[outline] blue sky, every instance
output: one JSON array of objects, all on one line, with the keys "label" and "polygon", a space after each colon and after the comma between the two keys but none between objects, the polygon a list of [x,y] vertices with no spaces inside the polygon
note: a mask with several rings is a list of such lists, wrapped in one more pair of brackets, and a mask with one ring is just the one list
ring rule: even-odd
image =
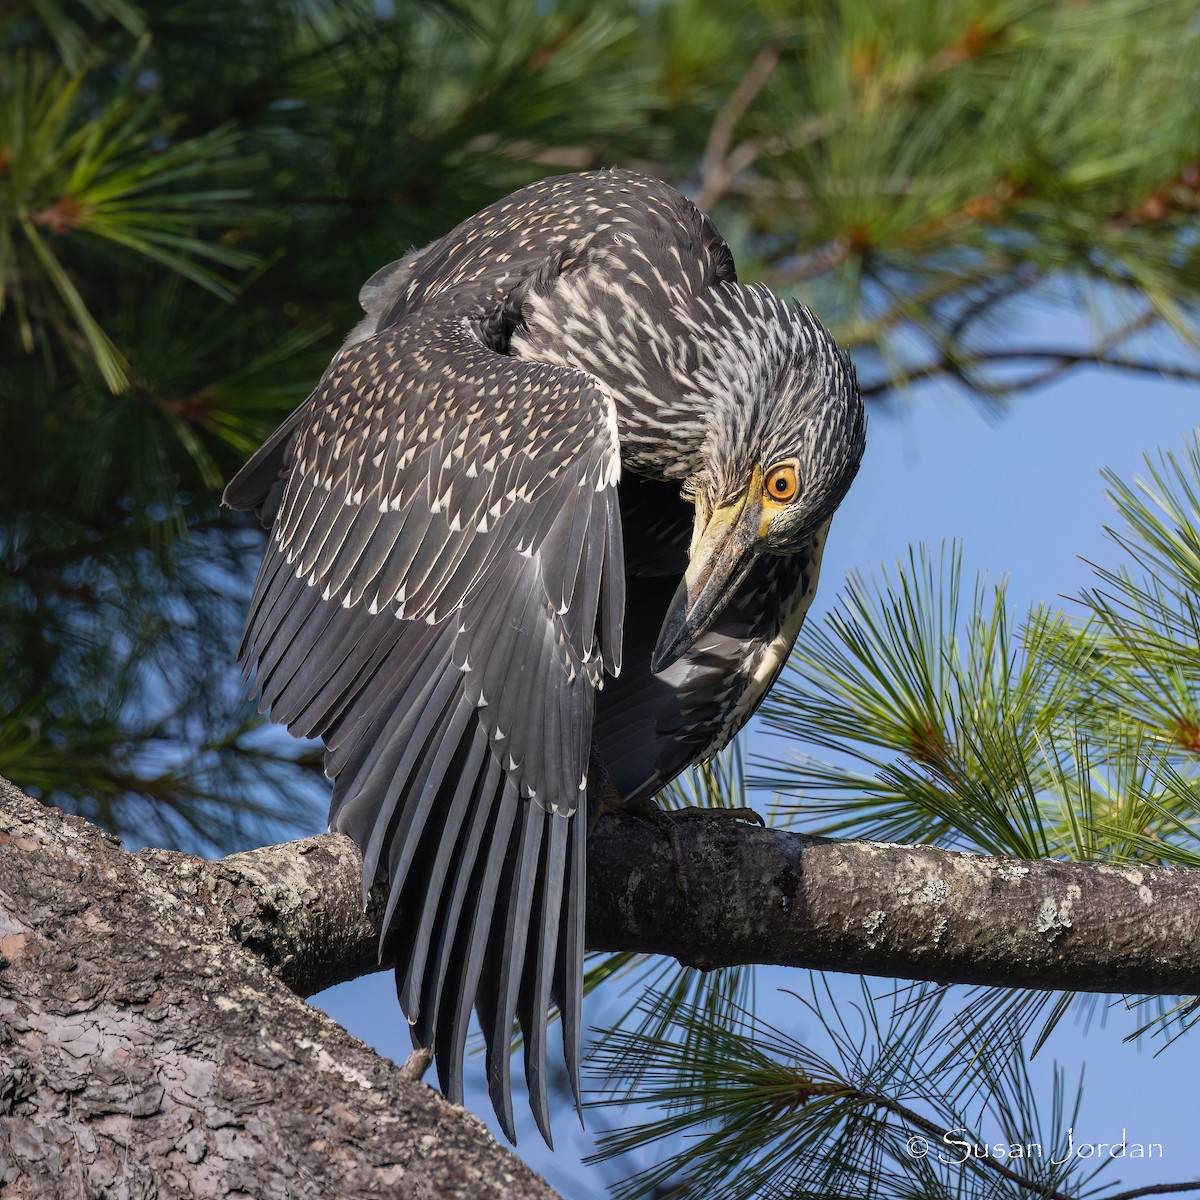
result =
[{"label": "blue sky", "polygon": [[[1076,594],[1091,578],[1085,560],[1115,563],[1116,555],[1102,532],[1113,516],[1099,472],[1106,465],[1128,480],[1140,472],[1143,451],[1178,450],[1200,420],[1200,395],[1195,388],[1090,370],[1071,376],[1044,392],[1020,398],[1001,414],[990,414],[976,402],[939,385],[924,386],[872,416],[863,469],[834,523],[812,621],[833,603],[849,570],[871,572],[903,555],[910,543],[960,540],[968,579],[976,569],[1007,578],[1014,607]],[[1069,1089],[1086,1063],[1084,1105],[1075,1129],[1076,1145],[1118,1141],[1124,1128],[1130,1142],[1162,1143],[1161,1160],[1126,1163],[1112,1175],[1128,1187],[1200,1176],[1200,1142],[1195,1133],[1194,1081],[1200,1076],[1200,1029],[1154,1057],[1157,1044],[1123,1045],[1121,1038],[1142,1023],[1118,1005],[1101,1027],[1096,1019],[1086,1033],[1068,1017],[1035,1061],[1034,1074],[1048,1109],[1054,1061],[1066,1068]],[[409,1039],[389,975],[379,975],[331,990],[317,1002],[358,1037],[399,1062],[408,1054]],[[570,1112],[556,1118],[557,1153],[546,1152],[527,1113],[518,1114],[519,1152],[570,1200],[605,1196],[599,1176],[577,1164],[589,1145]],[[759,974],[758,993],[762,1015],[798,1034],[806,1034],[805,1021],[781,988],[805,989],[800,973],[774,969]],[[468,1105],[495,1128],[481,1083],[481,1059],[468,1062]],[[585,1021],[602,1021],[602,996],[585,1004]],[[835,988],[857,994],[857,981],[835,977]],[[766,810],[770,797],[759,796],[756,805]]]}]

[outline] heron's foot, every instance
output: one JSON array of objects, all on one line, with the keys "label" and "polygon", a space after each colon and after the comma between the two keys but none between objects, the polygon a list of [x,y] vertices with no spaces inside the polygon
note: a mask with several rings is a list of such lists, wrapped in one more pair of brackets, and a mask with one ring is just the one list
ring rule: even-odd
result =
[{"label": "heron's foot", "polygon": [[655,827],[666,839],[670,847],[676,883],[679,890],[686,899],[689,894],[682,848],[679,836],[679,826],[675,818],[678,813],[663,809],[652,797],[646,797],[624,805],[623,811],[639,817]]},{"label": "heron's foot", "polygon": [[591,766],[592,783],[588,791],[587,836],[590,839],[601,816],[607,813],[618,813],[630,811],[612,782],[607,771],[594,756]]},{"label": "heron's foot", "polygon": [[419,1082],[433,1062],[433,1052],[431,1048],[416,1046],[400,1069],[402,1077],[410,1081]]},{"label": "heron's foot", "polygon": [[676,809],[664,809],[652,798],[648,797],[631,804],[624,804],[621,810],[643,818],[656,827],[667,839],[670,847],[677,886],[686,899],[689,894],[684,855],[680,835],[681,822],[692,817],[714,817],[729,818],[765,826],[762,816],[748,807],[689,806]]},{"label": "heron's foot", "polygon": [[745,806],[700,806],[694,805],[665,811],[668,816],[674,818],[702,817],[730,818],[766,827],[766,821],[756,810]]}]

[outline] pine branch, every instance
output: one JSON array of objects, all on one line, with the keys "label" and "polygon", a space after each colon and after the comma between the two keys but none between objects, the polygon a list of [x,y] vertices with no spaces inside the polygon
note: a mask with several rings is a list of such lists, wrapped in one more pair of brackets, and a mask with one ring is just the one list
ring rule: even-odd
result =
[{"label": "pine branch", "polygon": [[[636,816],[604,816],[589,841],[588,946],[595,950],[661,953],[707,969],[735,964],[765,963],[948,982],[1096,992],[1191,994],[1200,992],[1200,871],[992,857],[929,848],[834,841],[760,828],[718,816],[685,818],[678,828],[689,891],[679,892],[669,846],[661,835]],[[232,856],[211,865],[189,856],[148,852],[155,864],[208,882],[192,887],[203,900],[295,990],[304,995],[389,965],[378,957],[376,925],[362,911],[357,854],[344,836],[327,835]]]},{"label": "pine branch", "polygon": [[718,201],[734,177],[747,165],[745,145],[730,152],[734,130],[766,83],[779,61],[780,51],[777,45],[770,42],[761,48],[712,125],[701,163],[701,185],[694,202],[704,211]]},{"label": "pine branch", "polygon": [[1200,383],[1200,367],[1137,358],[1097,348],[1084,350],[1036,347],[1030,348],[998,349],[949,357],[943,356],[924,364],[895,373],[886,378],[865,384],[861,388],[863,395],[871,396],[880,395],[946,374],[961,379],[965,370],[1008,362],[1049,362],[1049,366],[1024,377],[997,385],[1005,394],[1032,391],[1056,381],[1070,371],[1082,366],[1095,366],[1189,383]]},{"label": "pine branch", "polygon": [[[898,1117],[909,1126],[917,1129],[938,1144],[949,1145],[951,1136],[957,1130],[948,1130],[888,1096],[850,1088],[844,1095],[852,1101],[882,1109]],[[983,1171],[992,1171],[1022,1189],[1046,1200],[1079,1200],[1076,1196],[1066,1193],[1011,1169],[993,1156],[973,1156],[973,1165]],[[1178,1188],[1183,1191],[1187,1186],[1200,1187],[1199,1183]]]},{"label": "pine branch", "polygon": [[1149,1185],[1121,1192],[1104,1199],[1106,1200],[1136,1200],[1144,1196],[1170,1194],[1200,1190],[1200,1180],[1178,1182]]},{"label": "pine branch", "polygon": [[1200,987],[1200,874],[1184,870],[971,855],[929,848],[827,840],[745,825],[714,817],[689,820],[679,829],[689,895],[677,892],[668,846],[631,818],[604,818],[589,843],[589,946],[594,949],[664,953],[704,968],[756,962],[948,982],[1096,992],[1192,994]]}]

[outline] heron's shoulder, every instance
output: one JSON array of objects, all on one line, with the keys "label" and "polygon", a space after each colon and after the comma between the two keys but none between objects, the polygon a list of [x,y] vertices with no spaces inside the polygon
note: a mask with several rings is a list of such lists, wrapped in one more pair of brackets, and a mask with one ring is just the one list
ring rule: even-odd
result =
[{"label": "heron's shoulder", "polygon": [[675,188],[652,176],[615,168],[546,178],[508,195],[461,222],[440,239],[378,270],[364,285],[359,298],[367,315],[347,340],[353,342],[400,321],[416,309],[472,293],[482,300],[516,288],[551,261],[556,274],[590,273],[618,277],[641,273],[700,288],[737,280],[731,251],[712,222]]}]

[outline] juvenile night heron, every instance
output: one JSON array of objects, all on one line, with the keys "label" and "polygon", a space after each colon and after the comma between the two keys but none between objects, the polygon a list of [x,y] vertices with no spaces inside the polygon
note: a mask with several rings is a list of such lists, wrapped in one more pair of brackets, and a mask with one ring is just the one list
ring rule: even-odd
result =
[{"label": "juvenile night heron", "polygon": [[615,170],[546,179],[492,205],[437,241],[376,272],[359,295],[365,312],[313,392],[228,485],[226,503],[255,511],[272,533],[251,604],[242,655],[272,716],[296,734],[323,738],[333,790],[331,826],[352,836],[364,852],[364,887],[387,882],[386,938],[395,951],[398,994],[416,1046],[433,1049],[443,1092],[461,1104],[464,1043],[473,1006],[486,1033],[488,1086],[503,1128],[514,1137],[508,1054],[514,1019],[521,1027],[531,1108],[547,1141],[546,1016],[552,1000],[561,1010],[566,1062],[577,1104],[588,790],[641,805],[687,766],[718,751],[749,718],[782,667],[813,596],[827,527],[855,474],[864,448],[864,415],[851,364],[814,317],[759,286],[738,285],[731,253],[711,222],[675,190],[650,177]]}]

